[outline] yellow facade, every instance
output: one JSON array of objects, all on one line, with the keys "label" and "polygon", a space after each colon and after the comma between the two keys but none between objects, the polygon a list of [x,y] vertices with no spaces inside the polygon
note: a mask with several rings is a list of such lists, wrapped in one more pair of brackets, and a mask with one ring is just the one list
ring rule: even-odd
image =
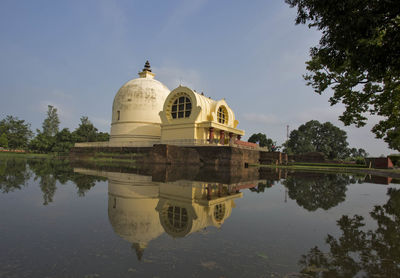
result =
[{"label": "yellow facade", "polygon": [[167,143],[182,140],[193,140],[193,142],[199,142],[221,144],[229,144],[230,140],[234,140],[239,136],[244,135],[244,131],[237,129],[238,122],[233,112],[224,99],[217,101],[198,93],[187,87],[183,86],[179,86],[170,93],[166,99],[162,110],[159,114],[161,119],[161,142]]}]

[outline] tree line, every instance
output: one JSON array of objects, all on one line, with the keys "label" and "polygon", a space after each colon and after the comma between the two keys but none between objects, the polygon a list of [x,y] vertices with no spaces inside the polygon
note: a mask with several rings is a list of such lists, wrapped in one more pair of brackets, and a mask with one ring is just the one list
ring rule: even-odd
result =
[{"label": "tree line", "polygon": [[48,105],[47,115],[42,124],[42,129],[37,129],[35,134],[32,132],[30,123],[16,117],[8,115],[0,121],[0,147],[13,150],[20,149],[41,153],[55,152],[60,153],[68,152],[77,142],[109,141],[109,133],[99,132],[86,115],[81,117],[79,126],[72,132],[67,128],[60,129],[60,121],[57,113],[57,109],[51,105]]},{"label": "tree line", "polygon": [[[312,120],[300,126],[297,130],[292,130],[287,141],[283,145],[283,151],[289,154],[301,154],[313,152],[318,152],[323,153],[326,158],[331,160],[340,159],[350,159],[362,162],[368,154],[363,148],[350,148],[347,139],[347,133],[329,122],[321,123],[315,120]],[[266,134],[258,133],[251,136],[248,141],[250,142],[257,143],[262,147],[267,147],[271,151],[277,150],[282,147],[277,146],[276,142],[264,135]]]}]

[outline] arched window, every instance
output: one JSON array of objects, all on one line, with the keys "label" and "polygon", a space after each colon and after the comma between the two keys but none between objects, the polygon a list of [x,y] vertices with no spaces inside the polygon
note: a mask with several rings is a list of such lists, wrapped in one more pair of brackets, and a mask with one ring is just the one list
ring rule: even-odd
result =
[{"label": "arched window", "polygon": [[171,115],[173,119],[180,118],[187,118],[190,116],[191,112],[192,105],[189,97],[181,96],[174,101],[171,108]]},{"label": "arched window", "polygon": [[225,204],[223,203],[221,204],[219,204],[215,205],[214,210],[214,216],[215,220],[220,222],[221,221],[224,219],[225,213]]},{"label": "arched window", "polygon": [[228,114],[226,108],[224,106],[220,106],[218,110],[217,115],[218,122],[222,124],[226,124],[228,121]]},{"label": "arched window", "polygon": [[167,215],[168,225],[171,230],[172,231],[177,232],[181,232],[185,230],[188,224],[188,214],[186,208],[182,208],[177,206],[169,206],[167,210]]},{"label": "arched window", "polygon": [[117,120],[120,120],[120,111],[118,109],[117,114]]}]

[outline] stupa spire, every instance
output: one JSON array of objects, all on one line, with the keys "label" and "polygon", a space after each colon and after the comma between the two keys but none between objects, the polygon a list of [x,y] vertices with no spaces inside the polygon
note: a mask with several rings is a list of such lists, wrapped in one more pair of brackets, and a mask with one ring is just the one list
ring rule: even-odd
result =
[{"label": "stupa spire", "polygon": [[152,72],[150,64],[148,60],[147,59],[144,65],[144,67],[142,71],[143,72],[139,72],[139,76],[142,78],[154,78],[155,74],[153,73]]},{"label": "stupa spire", "polygon": [[143,70],[143,71],[152,72],[149,61],[147,60],[146,60]]}]

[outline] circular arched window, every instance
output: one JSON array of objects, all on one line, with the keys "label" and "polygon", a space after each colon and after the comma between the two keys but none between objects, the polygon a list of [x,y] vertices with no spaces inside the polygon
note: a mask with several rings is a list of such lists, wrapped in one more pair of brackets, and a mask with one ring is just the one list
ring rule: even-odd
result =
[{"label": "circular arched window", "polygon": [[222,124],[226,124],[228,121],[228,116],[227,109],[223,106],[221,106],[218,108],[217,117],[218,122]]},{"label": "circular arched window", "polygon": [[189,97],[183,96],[181,96],[177,98],[176,99],[173,103],[171,109],[171,116],[173,119],[182,118],[187,118],[190,116],[191,112],[192,104]]},{"label": "circular arched window", "polygon": [[188,214],[186,208],[184,208],[176,206],[169,206],[166,211],[167,223],[171,231],[173,231],[177,233],[184,231],[188,225]]}]

